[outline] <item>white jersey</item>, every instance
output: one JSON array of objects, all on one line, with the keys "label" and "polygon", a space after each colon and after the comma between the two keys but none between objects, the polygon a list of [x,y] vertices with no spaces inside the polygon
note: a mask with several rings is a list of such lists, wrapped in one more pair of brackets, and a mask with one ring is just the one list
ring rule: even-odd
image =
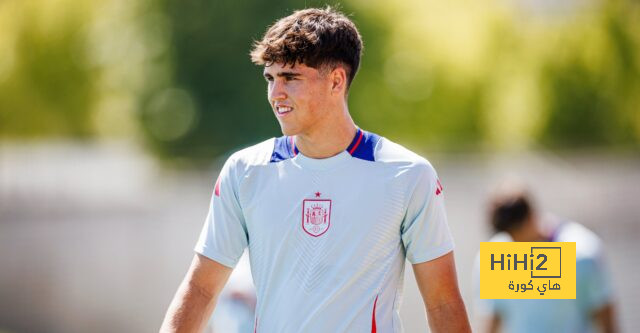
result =
[{"label": "white jersey", "polygon": [[[477,310],[481,316],[496,314],[500,317],[502,326],[504,332],[594,332],[592,314],[598,309],[612,301],[612,288],[603,258],[601,241],[595,234],[580,224],[573,222],[565,222],[556,226],[550,241],[576,243],[576,299],[479,299],[479,257],[476,257],[474,272],[474,282],[476,286]],[[493,236],[489,241],[500,242],[508,242],[513,240],[508,233],[502,232]]]},{"label": "white jersey", "polygon": [[298,152],[291,137],[274,138],[237,152],[227,160],[216,183],[210,211],[195,250],[199,253],[229,267],[234,267],[247,245],[257,296],[255,332],[403,332],[399,315],[405,258],[414,263],[429,261],[452,251],[453,243],[447,223],[441,186],[435,171],[428,161],[397,144],[371,133],[359,130],[346,151],[325,159],[312,159]]}]

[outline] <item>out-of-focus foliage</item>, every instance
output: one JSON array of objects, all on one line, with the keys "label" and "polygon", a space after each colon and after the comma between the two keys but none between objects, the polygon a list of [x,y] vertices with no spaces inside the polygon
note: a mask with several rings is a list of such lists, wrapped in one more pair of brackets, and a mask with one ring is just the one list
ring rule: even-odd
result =
[{"label": "out-of-focus foliage", "polygon": [[2,1],[0,5],[0,131],[3,135],[37,136],[60,135],[87,136],[90,132],[89,120],[95,84],[87,67],[82,35],[78,33],[78,28],[88,20],[88,8],[81,3],[68,1],[49,2],[13,1]]},{"label": "out-of-focus foliage", "polygon": [[[408,0],[399,2],[351,0],[339,6],[358,24],[365,41],[363,64],[350,93],[350,110],[359,125],[399,141],[451,149],[497,148],[516,149],[539,144],[552,147],[640,145],[640,5],[632,1],[526,1],[480,2],[468,0],[436,1]],[[326,5],[319,1],[287,1],[123,0],[84,1],[76,0],[6,0],[0,2],[0,134],[2,138],[114,136],[137,136],[161,156],[196,158],[207,158],[280,133],[268,105],[260,68],[251,64],[247,56],[252,44],[274,20],[300,8]]]},{"label": "out-of-focus foliage", "polygon": [[575,146],[581,145],[622,144],[640,140],[640,17],[639,4],[635,2],[635,7],[627,7],[616,1],[612,1],[603,6],[600,12],[593,13],[581,19],[580,24],[572,27],[551,46],[558,51],[545,63],[540,72],[544,86],[543,94],[548,114],[548,120],[545,127],[543,139],[551,144],[558,143]]},{"label": "out-of-focus foliage", "polygon": [[637,146],[640,141],[640,9],[639,4],[625,1],[558,2],[542,1],[479,2],[470,0],[438,1],[409,0],[400,2],[375,2],[353,0],[361,21],[377,22],[383,33],[365,35],[368,41],[363,70],[353,89],[352,110],[366,127],[379,129],[386,134],[419,144],[439,145],[451,149],[478,145],[510,149],[530,146],[539,142],[552,147],[622,144]]},{"label": "out-of-focus foliage", "polygon": [[138,131],[136,114],[144,93],[170,84],[170,64],[167,51],[170,42],[167,22],[157,3],[145,0],[134,1],[120,0],[89,1],[67,0],[8,0],[0,2],[0,135],[4,138],[55,137],[89,137],[97,135],[135,135]]}]

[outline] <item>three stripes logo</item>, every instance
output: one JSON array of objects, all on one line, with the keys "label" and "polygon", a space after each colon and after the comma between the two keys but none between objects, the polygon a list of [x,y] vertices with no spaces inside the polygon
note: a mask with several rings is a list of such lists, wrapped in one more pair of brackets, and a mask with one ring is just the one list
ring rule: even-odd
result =
[{"label": "three stripes logo", "polygon": [[437,179],[436,190],[435,192],[436,196],[441,194],[443,190],[443,186],[441,184],[439,179]]}]

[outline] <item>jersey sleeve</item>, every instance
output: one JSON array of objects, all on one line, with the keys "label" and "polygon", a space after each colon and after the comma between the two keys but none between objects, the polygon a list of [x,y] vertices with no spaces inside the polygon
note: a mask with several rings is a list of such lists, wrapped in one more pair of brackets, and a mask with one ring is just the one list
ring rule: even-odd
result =
[{"label": "jersey sleeve", "polygon": [[209,208],[208,214],[199,238],[195,247],[195,251],[219,263],[232,268],[236,265],[248,243],[248,234],[238,195],[238,180],[236,166],[232,156],[225,164],[220,173],[216,182]]},{"label": "jersey sleeve", "polygon": [[436,173],[430,164],[420,165],[420,172],[414,189],[407,207],[407,211],[402,225],[401,234],[406,253],[407,259],[413,264],[424,262],[437,258],[453,250],[454,245],[447,222],[442,189]]}]

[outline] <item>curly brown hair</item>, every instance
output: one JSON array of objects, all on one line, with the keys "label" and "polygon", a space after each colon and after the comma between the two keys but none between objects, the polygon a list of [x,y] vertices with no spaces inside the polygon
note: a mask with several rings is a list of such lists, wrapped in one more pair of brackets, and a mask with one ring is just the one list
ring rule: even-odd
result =
[{"label": "curly brown hair", "polygon": [[320,70],[327,68],[333,69],[340,65],[344,66],[348,78],[346,87],[349,87],[358,70],[363,46],[361,37],[354,23],[343,14],[330,7],[324,9],[312,8],[296,11],[292,14],[279,20],[268,28],[261,41],[256,41],[250,54],[253,64],[269,66],[274,63],[280,63],[293,66],[298,62]]}]

